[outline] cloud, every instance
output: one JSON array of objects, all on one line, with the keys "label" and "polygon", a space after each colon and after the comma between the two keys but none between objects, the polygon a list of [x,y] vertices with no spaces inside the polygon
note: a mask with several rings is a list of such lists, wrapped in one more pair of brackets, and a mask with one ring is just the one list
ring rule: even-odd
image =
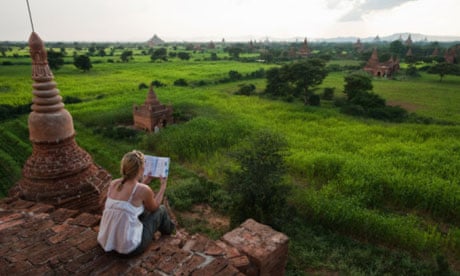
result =
[{"label": "cloud", "polygon": [[[360,3],[354,3],[354,7],[339,20],[342,21],[358,21],[362,20],[362,16],[373,11],[386,10],[392,9],[400,6],[412,1],[419,1],[417,0],[384,0],[386,1],[378,0],[365,0]],[[337,1],[330,0],[329,3]]]}]

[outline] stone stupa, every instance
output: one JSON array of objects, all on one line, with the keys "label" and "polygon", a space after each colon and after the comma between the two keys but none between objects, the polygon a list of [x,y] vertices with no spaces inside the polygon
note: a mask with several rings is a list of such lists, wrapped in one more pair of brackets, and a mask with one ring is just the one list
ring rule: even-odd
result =
[{"label": "stone stupa", "polygon": [[75,132],[71,115],[65,108],[48,64],[46,51],[43,40],[33,31],[29,39],[30,55],[32,59],[33,96],[31,111],[28,119],[29,137],[33,147],[32,154],[25,163],[22,172],[22,177],[10,191],[10,195],[14,195],[27,200],[46,203],[59,207],[95,213],[100,212],[101,208],[99,201],[101,194],[105,193],[106,189],[112,178],[108,172],[95,164],[89,154],[77,145],[75,139]]}]

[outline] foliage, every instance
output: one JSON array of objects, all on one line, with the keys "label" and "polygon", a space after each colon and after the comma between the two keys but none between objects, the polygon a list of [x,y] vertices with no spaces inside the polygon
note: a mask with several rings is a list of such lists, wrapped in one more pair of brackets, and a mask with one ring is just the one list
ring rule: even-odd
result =
[{"label": "foliage", "polygon": [[163,87],[167,85],[162,82],[158,80],[155,80],[150,83],[155,87]]},{"label": "foliage", "polygon": [[334,96],[335,88],[329,87],[325,87],[327,88],[324,88],[323,92],[322,97],[324,100],[333,100]]},{"label": "foliage", "polygon": [[163,47],[155,50],[154,51],[151,56],[151,61],[161,60],[166,61],[168,60],[167,55],[167,49]]},{"label": "foliage", "polygon": [[120,59],[121,61],[126,63],[127,62],[128,62],[133,59],[133,52],[129,50],[124,50],[126,51],[123,51],[120,57]]},{"label": "foliage", "polygon": [[253,94],[255,92],[256,88],[254,84],[242,84],[239,86],[239,90],[236,92],[234,93],[237,95],[242,95],[249,96]]},{"label": "foliage", "polygon": [[74,58],[74,63],[73,63],[76,68],[81,70],[85,72],[89,71],[92,67],[91,61],[89,57],[86,55],[79,55],[75,57]]},{"label": "foliage", "polygon": [[409,77],[420,77],[420,75],[418,71],[416,66],[412,64],[408,66],[406,70],[406,75]]},{"label": "foliage", "polygon": [[365,92],[372,91],[373,87],[372,85],[372,81],[368,74],[360,73],[355,73],[347,75],[344,79],[345,81],[344,92],[347,96],[348,100],[352,100],[354,96],[360,92]]},{"label": "foliage", "polygon": [[176,55],[182,60],[189,60],[190,58],[190,54],[187,52],[180,52]]},{"label": "foliage", "polygon": [[[237,62],[229,60],[226,53],[215,49],[220,61],[208,61],[209,52],[193,53],[190,61],[173,60],[152,65],[148,55],[143,56],[134,48],[135,61],[128,63],[101,63],[89,74],[75,75],[75,69],[64,66],[55,77],[62,96],[71,95],[85,100],[78,104],[66,105],[74,120],[79,145],[90,153],[95,162],[117,177],[120,159],[127,150],[140,149],[148,153],[171,156],[174,166],[171,171],[169,191],[178,184],[193,182],[199,187],[202,177],[220,186],[224,181],[224,167],[237,166],[227,153],[241,148],[243,138],[262,129],[282,134],[287,139],[289,155],[284,158],[288,174],[286,180],[295,190],[287,196],[289,216],[281,230],[290,236],[288,276],[309,272],[368,275],[384,274],[429,275],[448,270],[446,260],[454,273],[458,273],[457,257],[460,252],[459,161],[458,154],[460,147],[459,76],[453,76],[440,83],[438,75],[428,74],[420,69],[424,64],[416,65],[422,77],[416,79],[408,78],[396,81],[372,79],[372,92],[389,102],[411,107],[410,119],[400,124],[343,116],[336,107],[327,102],[320,108],[313,108],[296,101],[289,103],[258,97],[240,97],[231,95],[239,83],[219,82],[231,69],[240,72],[244,77],[260,68],[268,69],[275,66],[256,62]],[[204,80],[208,85],[198,88],[169,85],[156,91],[161,102],[173,105],[175,112],[181,119],[179,124],[169,126],[156,135],[138,132],[138,140],[107,138],[102,132],[94,133],[99,127],[132,125],[132,104],[145,101],[145,93],[138,93],[136,85],[153,77],[169,84],[182,77],[193,83]],[[21,169],[32,150],[27,127],[27,116],[19,116],[0,121],[0,181],[5,193],[21,176]],[[30,78],[30,61],[25,47],[17,58],[12,56],[14,50],[8,51],[5,61],[12,61],[12,66],[0,66],[0,102],[13,109],[31,102]],[[330,73],[317,88],[344,87],[347,66],[358,66],[360,61],[340,59],[331,51],[339,48],[336,44],[325,43],[317,48],[330,53],[332,63],[340,65],[344,71]],[[226,211],[231,201],[227,192],[218,189],[212,192],[212,203]],[[269,78],[250,80],[255,86],[264,88]],[[184,170],[192,171],[195,176],[184,176]],[[189,197],[184,187],[184,205]],[[437,261],[435,253],[446,257]],[[335,101],[346,100],[336,94]],[[115,48],[115,55],[121,54],[121,49]],[[178,196],[175,204],[182,204]],[[107,58],[91,57],[103,61]],[[65,57],[68,63],[73,57]]]},{"label": "foliage", "polygon": [[385,99],[374,93],[370,92],[373,88],[371,80],[369,76],[362,74],[352,74],[345,77],[345,92],[347,95],[347,100],[341,107],[341,112],[350,115],[368,117],[380,120],[395,122],[402,122],[408,118],[407,111],[398,106],[387,106]]},{"label": "foliage", "polygon": [[309,103],[309,97],[313,94],[311,90],[314,87],[320,84],[327,75],[327,71],[323,60],[313,58],[285,65],[280,68],[272,68],[267,73],[267,84],[266,93],[275,96],[287,96],[302,97],[305,104]]},{"label": "foliage", "polygon": [[63,52],[56,52],[51,49],[52,50],[47,51],[47,56],[49,67],[53,70],[57,70],[63,66],[64,64],[64,57],[62,53]]},{"label": "foliage", "polygon": [[188,83],[185,79],[181,78],[174,81],[174,83],[175,86],[187,86],[188,84]]},{"label": "foliage", "polygon": [[445,62],[440,62],[442,63],[437,63],[429,68],[428,72],[434,74],[438,74],[440,77],[439,81],[441,82],[443,79],[445,75],[460,75],[460,69],[459,65],[449,63]]},{"label": "foliage", "polygon": [[253,137],[244,148],[235,153],[234,157],[240,165],[239,169],[235,171],[227,171],[226,187],[232,199],[232,204],[230,215],[232,225],[237,225],[248,218],[252,218],[263,223],[274,225],[279,222],[284,213],[288,189],[284,182],[285,164],[283,160],[283,155],[287,145],[285,140],[281,136],[266,132],[259,132]]}]

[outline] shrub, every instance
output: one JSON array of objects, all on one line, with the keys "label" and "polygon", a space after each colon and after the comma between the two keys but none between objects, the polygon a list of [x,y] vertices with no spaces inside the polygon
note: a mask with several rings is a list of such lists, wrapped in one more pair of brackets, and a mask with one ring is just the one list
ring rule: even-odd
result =
[{"label": "shrub", "polygon": [[150,83],[155,87],[164,87],[167,85],[161,82],[162,81],[155,80]]},{"label": "shrub", "polygon": [[287,144],[284,138],[276,134],[268,132],[257,133],[247,141],[246,146],[239,151],[232,154],[240,165],[239,169],[226,172],[226,189],[233,200],[230,213],[231,225],[237,225],[248,218],[252,218],[260,222],[274,226],[279,223],[286,208],[285,204],[289,189],[284,183],[283,179],[285,171],[284,154]]},{"label": "shrub", "polygon": [[140,83],[138,86],[139,91],[140,90],[149,88],[148,87],[145,83]]},{"label": "shrub", "polygon": [[375,108],[380,108],[385,107],[386,102],[385,101],[385,100],[378,95],[374,93],[373,93],[361,91],[355,93],[353,98],[349,99],[349,103],[355,105],[359,105],[363,107],[364,109]]},{"label": "shrub", "polygon": [[182,78],[180,79],[178,79],[174,81],[174,85],[177,86],[187,86],[188,84],[186,80]]},{"label": "shrub", "polygon": [[320,106],[320,99],[319,95],[314,94],[310,96],[308,100],[309,105],[314,106]]},{"label": "shrub", "polygon": [[232,70],[228,73],[230,81],[236,81],[241,79],[242,77],[242,76],[238,71]]},{"label": "shrub", "polygon": [[237,95],[242,95],[249,96],[254,93],[254,92],[256,88],[254,84],[241,84],[239,90],[234,93]]},{"label": "shrub", "polygon": [[398,106],[383,106],[385,107],[373,108],[368,111],[368,116],[375,119],[387,121],[397,122],[401,122],[408,118],[408,115],[406,110]]},{"label": "shrub", "polygon": [[79,103],[83,101],[80,98],[72,96],[66,96],[63,98],[63,102],[66,104],[70,104]]},{"label": "shrub", "polygon": [[325,87],[323,91],[322,98],[325,100],[333,100],[334,96],[334,94],[335,88],[327,87],[326,88]]}]

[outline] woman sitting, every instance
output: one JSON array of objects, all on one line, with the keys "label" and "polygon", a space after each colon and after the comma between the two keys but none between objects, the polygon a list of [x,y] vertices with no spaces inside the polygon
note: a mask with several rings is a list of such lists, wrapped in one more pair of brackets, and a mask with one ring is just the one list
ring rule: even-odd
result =
[{"label": "woman sitting", "polygon": [[160,177],[161,187],[156,195],[147,184],[154,178],[151,176],[144,176],[142,182],[139,182],[143,175],[144,169],[144,155],[138,151],[133,151],[124,155],[121,164],[121,170],[122,178],[113,180],[109,186],[106,199],[103,213],[100,224],[100,228],[97,239],[99,243],[106,252],[113,250],[121,254],[129,255],[134,255],[142,253],[150,244],[153,240],[155,231],[159,231],[163,234],[168,235],[175,231],[175,225],[171,220],[164,205],[161,205],[167,184],[167,179]]}]

